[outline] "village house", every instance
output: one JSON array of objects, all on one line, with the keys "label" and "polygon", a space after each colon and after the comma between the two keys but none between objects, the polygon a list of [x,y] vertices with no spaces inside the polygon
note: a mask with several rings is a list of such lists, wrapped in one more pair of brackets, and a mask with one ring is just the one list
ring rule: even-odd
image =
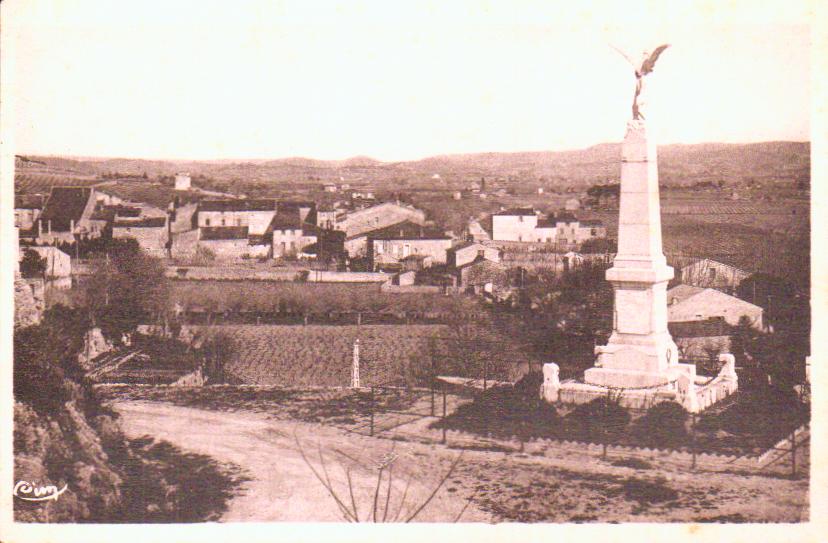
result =
[{"label": "village house", "polygon": [[747,319],[751,326],[759,330],[764,330],[763,315],[763,309],[753,304],[711,288],[705,288],[682,284],[667,290],[668,322],[706,321],[712,319],[721,319],[730,326],[737,326],[743,318]]},{"label": "village house", "polygon": [[152,255],[164,257],[169,239],[168,232],[168,223],[166,217],[135,217],[121,218],[117,214],[112,226],[112,239],[124,239],[131,238],[136,240],[141,249]]},{"label": "village house", "polygon": [[756,330],[765,330],[762,308],[714,289],[682,284],[667,291],[668,315],[668,328],[683,357],[702,359],[709,358],[720,353],[730,352],[732,329],[745,319]]},{"label": "village house", "polygon": [[277,199],[223,199],[221,200],[203,200],[198,205],[196,213],[196,223],[198,228],[237,227],[247,227],[250,233],[261,235],[265,233],[277,210]]},{"label": "village house", "polygon": [[387,202],[350,212],[337,219],[336,229],[345,231],[347,238],[353,238],[358,235],[407,221],[420,225],[424,225],[426,221],[425,213],[421,210],[396,202]]},{"label": "village house", "polygon": [[14,214],[15,226],[22,231],[29,231],[33,230],[37,220],[40,216],[44,205],[44,199],[43,195],[37,194],[15,194],[15,203]]},{"label": "village house", "polygon": [[[195,226],[201,231],[209,229],[206,235],[200,235],[199,240],[218,243],[224,255],[228,255],[233,249],[237,250],[236,258],[279,256],[298,253],[297,249],[289,249],[291,241],[294,246],[312,244],[316,239],[309,241],[300,232],[306,223],[314,224],[316,220],[316,206],[311,202],[278,201],[274,199],[224,199],[222,200],[204,200],[198,203],[194,216]],[[243,248],[239,237],[242,227],[246,228],[247,246]],[[274,229],[278,229],[278,240],[274,241]],[[234,226],[235,230],[215,230]],[[283,253],[281,249],[283,241],[287,249]]]},{"label": "village house", "polygon": [[556,217],[548,219],[550,223],[554,222],[555,226],[555,237],[553,241],[561,246],[575,246],[588,240],[596,238],[602,238],[606,237],[606,228],[600,220],[579,220],[573,214],[565,213]]},{"label": "village house", "polygon": [[176,191],[187,191],[191,189],[191,178],[190,173],[182,172],[175,175],[175,182],[174,186]]},{"label": "village house", "polygon": [[477,294],[481,294],[485,292],[491,294],[496,290],[507,285],[508,281],[508,277],[507,268],[500,263],[489,260],[482,256],[479,256],[472,261],[464,263],[456,268],[458,287],[463,291]]},{"label": "village house", "polygon": [[90,187],[80,187],[62,186],[52,188],[44,206],[43,211],[37,221],[37,230],[36,235],[39,243],[75,242],[76,236],[92,238],[100,237],[106,224],[101,221],[93,220],[92,216],[96,208],[96,197],[95,190]]},{"label": "village house", "polygon": [[538,233],[535,231],[538,225],[539,213],[530,208],[516,208],[499,211],[492,216],[492,239],[496,241],[509,241],[526,242],[538,240]]},{"label": "village house", "polygon": [[451,247],[452,241],[450,237],[435,229],[426,227],[408,221],[371,232],[367,241],[367,254],[373,270],[375,260],[381,257],[385,258],[390,257],[399,261],[413,255],[428,256],[433,264],[446,264],[447,252]]},{"label": "village house", "polygon": [[403,220],[392,224],[378,228],[365,231],[359,233],[345,238],[344,247],[348,255],[352,258],[360,258],[369,256],[369,248],[368,241],[371,236],[386,234],[389,231],[400,231],[407,235],[415,235],[423,229],[423,224],[407,220]]},{"label": "village house", "polygon": [[284,257],[293,257],[305,254],[310,255],[310,253],[305,253],[305,249],[312,245],[317,243],[316,226],[303,221],[302,214],[297,207],[291,211],[281,212],[274,216],[269,229],[272,233],[272,254],[273,258]]},{"label": "village house", "polygon": [[682,283],[698,287],[719,289],[728,292],[732,292],[751,274],[746,271],[724,263],[706,258],[696,261],[681,267],[678,277]]},{"label": "village house", "polygon": [[590,239],[606,237],[606,228],[601,221],[593,220],[580,220],[570,213],[563,213],[557,216],[544,217],[538,212],[530,208],[519,208],[500,211],[492,216],[492,239],[496,241],[502,241],[544,243],[552,243],[564,247],[573,247]]},{"label": "village house", "polygon": [[472,241],[466,241],[451,247],[447,252],[447,264],[451,267],[457,268],[463,265],[473,261],[480,256],[490,261],[496,262],[500,262],[500,250],[496,247],[491,247]]}]

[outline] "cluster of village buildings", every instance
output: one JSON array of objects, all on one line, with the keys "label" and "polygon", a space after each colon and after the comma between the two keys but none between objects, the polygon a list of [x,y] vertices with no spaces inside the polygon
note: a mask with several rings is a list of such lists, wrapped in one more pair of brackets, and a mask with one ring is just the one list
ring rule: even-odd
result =
[{"label": "cluster of village buildings", "polygon": [[[372,270],[422,269],[456,260],[455,251],[485,255],[484,260],[498,262],[497,242],[509,241],[547,243],[573,250],[586,240],[606,237],[606,228],[598,221],[580,221],[570,213],[547,217],[531,209],[504,210],[492,216],[492,228],[480,235],[471,224],[468,232],[458,238],[428,221],[423,211],[398,201],[376,202],[371,194],[364,198],[365,205],[346,210],[316,205],[313,201],[294,201],[265,198],[208,198],[193,194],[189,176],[177,175],[175,183],[176,195],[166,208],[126,199],[104,187],[54,186],[47,197],[18,195],[15,214],[21,237],[35,245],[72,244],[77,239],[93,239],[108,235],[115,239],[134,238],[146,252],[162,257],[181,258],[191,256],[200,251],[217,261],[230,262],[248,259],[330,259],[334,258],[367,259]],[[477,245],[466,247],[466,241],[477,241]]]},{"label": "cluster of village buildings", "polygon": [[[508,282],[508,266],[502,255],[516,244],[546,244],[568,251],[573,265],[583,258],[574,251],[585,241],[608,236],[605,224],[595,220],[580,220],[570,211],[545,215],[532,208],[505,209],[493,214],[488,228],[473,220],[459,239],[429,221],[423,211],[398,201],[376,202],[371,198],[362,206],[346,210],[317,206],[315,202],[270,199],[220,198],[194,194],[188,175],[177,175],[175,196],[166,208],[125,199],[101,187],[55,186],[46,197],[17,195],[15,217],[21,241],[21,251],[34,250],[46,260],[47,276],[59,277],[71,274],[71,257],[56,247],[63,244],[110,235],[114,239],[133,238],[148,254],[180,260],[206,253],[215,262],[227,265],[246,260],[269,260],[273,259],[350,261],[361,260],[368,272],[386,272],[394,278],[388,282],[400,287],[415,286],[417,273],[438,268],[454,277],[454,287],[489,295]],[[744,316],[757,328],[764,328],[762,308],[730,295],[722,285],[731,287],[748,276],[747,272],[713,261],[705,260],[692,263],[680,270],[683,283],[668,291],[668,311],[676,342],[690,350],[703,351],[716,347],[723,324],[737,325]]]}]

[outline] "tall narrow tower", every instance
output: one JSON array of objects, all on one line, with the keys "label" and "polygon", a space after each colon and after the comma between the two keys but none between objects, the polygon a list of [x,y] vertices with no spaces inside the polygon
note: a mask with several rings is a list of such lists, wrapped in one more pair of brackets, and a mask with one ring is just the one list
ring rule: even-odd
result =
[{"label": "tall narrow tower", "polygon": [[652,136],[648,137],[646,123],[642,118],[628,121],[622,152],[618,245],[618,252],[611,269],[606,271],[606,279],[612,283],[614,291],[614,307],[613,332],[607,345],[596,347],[596,366],[585,372],[585,381],[590,384],[621,387],[653,387],[673,381],[678,372],[678,351],[668,331],[666,289],[668,281],[673,278],[673,269],[667,265],[662,248],[656,145]]}]

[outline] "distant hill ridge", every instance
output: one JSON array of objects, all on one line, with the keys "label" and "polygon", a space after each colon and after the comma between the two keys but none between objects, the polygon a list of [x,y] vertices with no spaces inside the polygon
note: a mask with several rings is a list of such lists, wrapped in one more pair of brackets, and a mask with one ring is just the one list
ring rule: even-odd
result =
[{"label": "distant hill ridge", "polygon": [[[92,175],[116,172],[127,175],[172,175],[182,170],[220,180],[283,181],[338,181],[341,176],[346,180],[379,181],[392,178],[429,177],[436,173],[443,179],[461,180],[477,177],[509,177],[518,180],[558,181],[575,185],[585,185],[618,178],[620,159],[620,143],[603,143],[583,149],[562,151],[500,152],[439,155],[414,161],[384,162],[363,155],[343,160],[322,160],[300,157],[276,159],[192,161],[180,160],[152,160],[125,158],[80,158],[25,155],[27,160],[44,163],[53,175],[56,169],[66,171],[67,175],[78,174]],[[664,184],[683,184],[720,178],[738,180],[753,176],[759,179],[808,177],[810,168],[810,142],[763,142],[744,144],[706,143],[665,145],[658,148],[660,172]]]}]

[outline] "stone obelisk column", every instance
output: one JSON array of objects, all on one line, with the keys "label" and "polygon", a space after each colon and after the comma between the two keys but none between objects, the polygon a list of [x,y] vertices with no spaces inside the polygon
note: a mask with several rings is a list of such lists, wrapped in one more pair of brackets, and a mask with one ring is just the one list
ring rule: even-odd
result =
[{"label": "stone obelisk column", "polygon": [[613,332],[607,345],[596,347],[596,366],[585,372],[585,381],[591,384],[622,387],[645,387],[666,383],[674,378],[678,365],[677,349],[668,331],[666,290],[667,282],[673,278],[673,269],[667,265],[662,248],[656,145],[652,137],[648,137],[646,124],[643,119],[629,121],[622,149],[618,243],[618,252],[611,269],[606,271],[606,279],[612,283],[614,290],[614,309]]}]

